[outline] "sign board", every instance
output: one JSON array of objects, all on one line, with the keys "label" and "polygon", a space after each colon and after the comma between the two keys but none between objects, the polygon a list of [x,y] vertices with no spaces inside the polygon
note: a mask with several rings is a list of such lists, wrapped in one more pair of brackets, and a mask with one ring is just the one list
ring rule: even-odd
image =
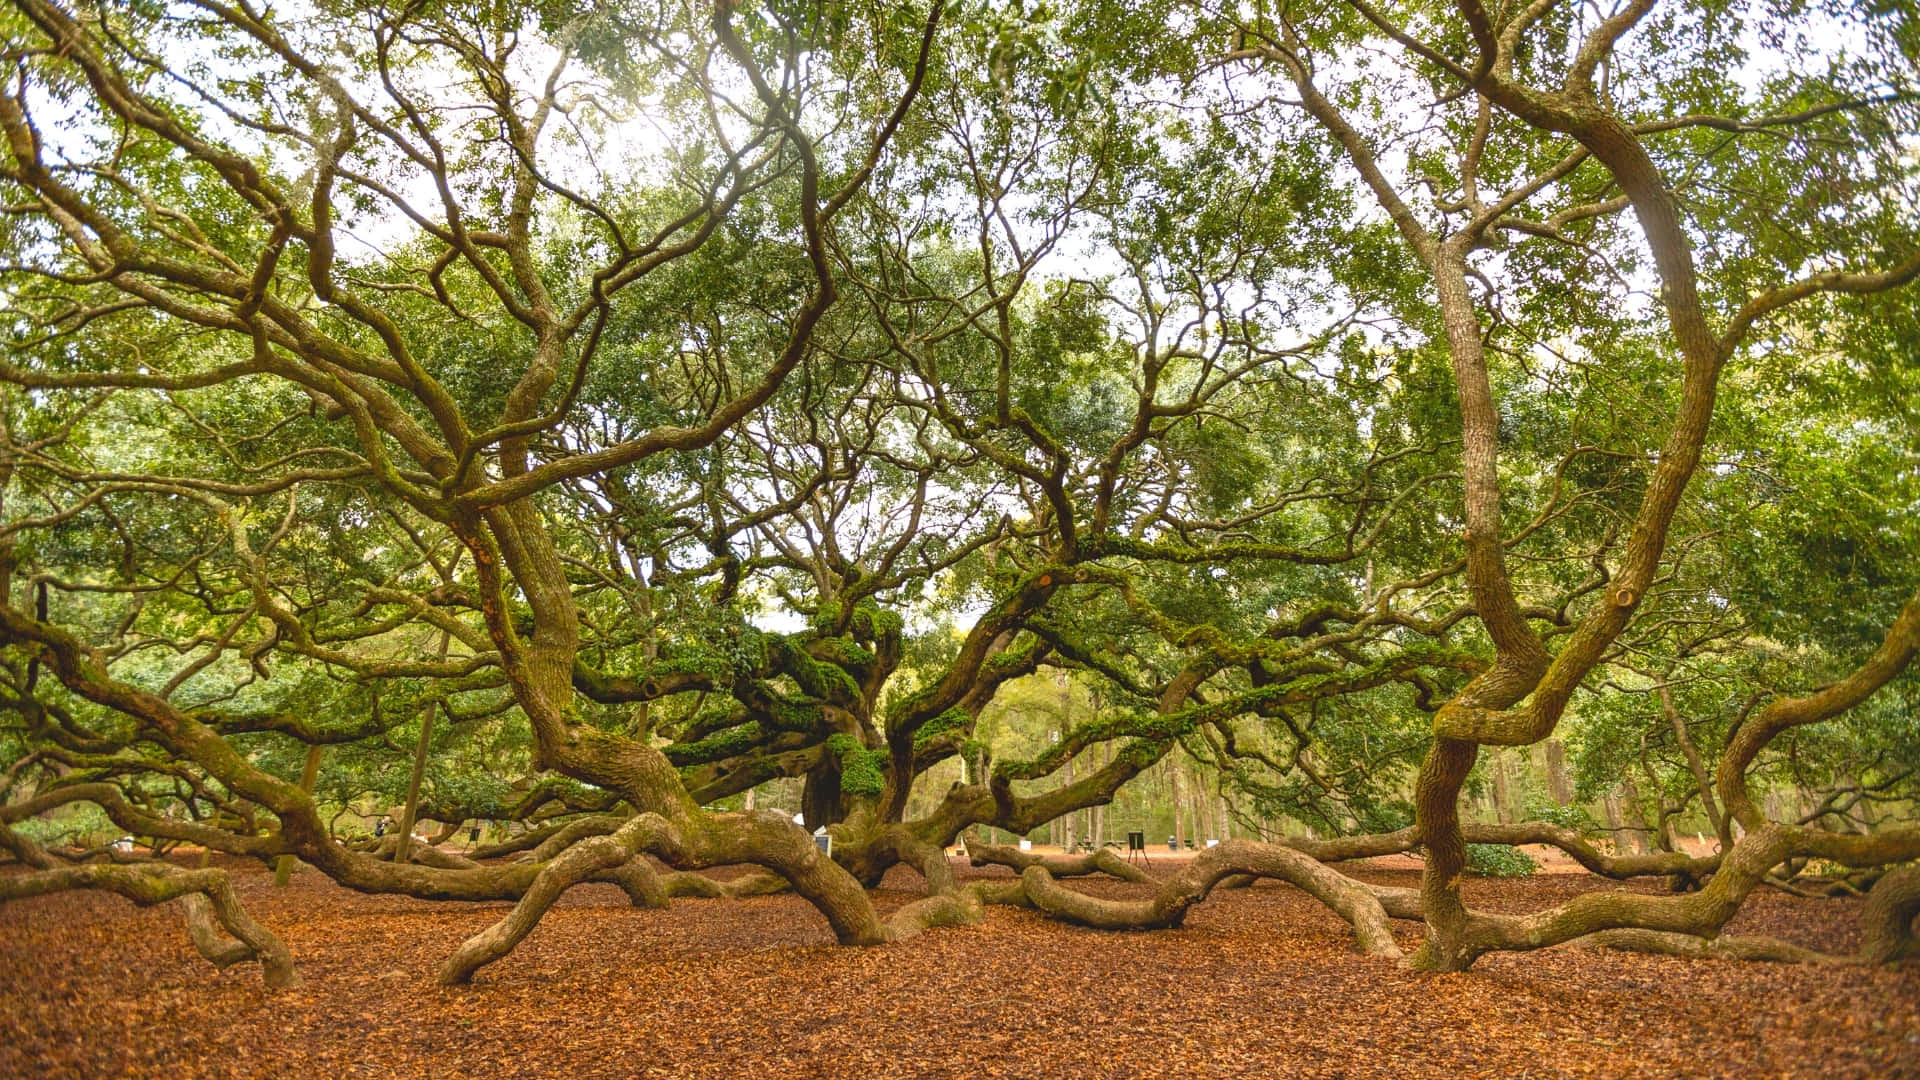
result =
[{"label": "sign board", "polygon": [[1031,841],[1026,839],[1022,839],[1018,841],[1018,850],[1024,852],[1030,851],[1032,846]]},{"label": "sign board", "polygon": [[824,825],[813,833],[814,843],[822,853],[830,857],[832,853],[832,838],[826,831]]},{"label": "sign board", "polygon": [[1136,831],[1127,833],[1127,843],[1129,851],[1144,851],[1146,847],[1144,837],[1144,832],[1140,832]]}]

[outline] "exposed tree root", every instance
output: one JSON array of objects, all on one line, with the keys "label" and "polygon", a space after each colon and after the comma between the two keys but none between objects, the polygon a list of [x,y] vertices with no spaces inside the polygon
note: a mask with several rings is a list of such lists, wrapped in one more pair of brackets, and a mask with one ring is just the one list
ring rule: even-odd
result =
[{"label": "exposed tree root", "polygon": [[1020,872],[1031,866],[1043,866],[1053,878],[1104,873],[1131,882],[1150,883],[1158,880],[1105,847],[1082,855],[1043,855],[1020,851],[1013,846],[970,843],[966,846],[969,859],[973,866],[1004,865]]}]

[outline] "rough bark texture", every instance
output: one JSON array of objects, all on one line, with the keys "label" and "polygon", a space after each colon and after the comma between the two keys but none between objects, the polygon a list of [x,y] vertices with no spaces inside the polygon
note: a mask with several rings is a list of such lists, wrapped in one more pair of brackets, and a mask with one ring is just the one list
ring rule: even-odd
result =
[{"label": "rough bark texture", "polygon": [[[289,953],[278,937],[250,917],[238,900],[224,871],[214,869],[186,870],[159,863],[122,866],[96,864],[40,870],[23,875],[0,876],[0,901],[57,893],[73,889],[93,889],[114,892],[144,907],[182,898],[190,940],[203,957],[220,969],[248,960],[259,960],[266,985],[277,990],[295,988],[302,984]],[[221,936],[214,923],[237,939],[229,942]]]},{"label": "rough bark texture", "polygon": [[468,939],[443,965],[437,979],[444,986],[468,982],[479,968],[508,954],[537,924],[546,911],[567,889],[595,874],[634,862],[636,852],[649,841],[656,841],[665,833],[666,821],[651,814],[634,818],[612,835],[584,839],[546,863],[507,916],[481,933]]},{"label": "rough bark texture", "polygon": [[1129,863],[1109,849],[1102,848],[1081,855],[1045,855],[1020,851],[1014,847],[1002,845],[970,844],[967,849],[969,860],[973,866],[1004,865],[1021,872],[1030,866],[1043,866],[1055,878],[1103,873],[1128,881],[1149,882],[1156,880],[1141,868]]},{"label": "rough bark texture", "polygon": [[1915,919],[1920,916],[1920,863],[1892,871],[1883,876],[1870,892],[1862,917],[1862,957],[1870,963],[1888,963],[1910,956],[1920,956],[1920,938],[1915,935]]},{"label": "rough bark texture", "polygon": [[1387,913],[1371,889],[1290,848],[1244,840],[1225,842],[1195,857],[1181,871],[1162,884],[1152,900],[1119,902],[1078,893],[1059,885],[1043,864],[1031,864],[1020,873],[1029,901],[1053,917],[1101,929],[1152,929],[1179,926],[1190,908],[1204,899],[1222,879],[1239,874],[1280,879],[1303,889],[1347,920],[1354,927],[1360,950],[1368,955],[1397,958],[1402,954],[1393,937]]},{"label": "rough bark texture", "polygon": [[1842,964],[1860,962],[1858,958],[1832,955],[1769,937],[1725,935],[1710,937],[1682,933],[1640,929],[1614,929],[1587,935],[1569,942],[1571,947],[1616,949],[1626,951],[1686,957],[1791,963]]}]

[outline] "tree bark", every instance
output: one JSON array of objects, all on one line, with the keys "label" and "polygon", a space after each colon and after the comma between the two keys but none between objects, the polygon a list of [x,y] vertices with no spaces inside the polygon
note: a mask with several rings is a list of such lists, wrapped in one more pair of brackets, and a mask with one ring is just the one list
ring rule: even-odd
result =
[{"label": "tree bark", "polygon": [[[317,774],[321,761],[323,746],[318,744],[309,746],[299,782],[300,791],[310,796],[317,781]],[[284,887],[288,885],[295,861],[295,856],[289,854],[280,856],[276,864],[273,882],[276,887]]]},{"label": "tree bark", "polygon": [[1242,840],[1225,843],[1198,855],[1175,876],[1162,884],[1153,899],[1134,901],[1108,900],[1074,892],[1058,884],[1043,864],[1030,865],[1020,874],[1029,900],[1039,909],[1058,919],[1102,929],[1155,929],[1180,925],[1189,909],[1206,897],[1221,880],[1238,873],[1277,878],[1301,888],[1342,916],[1353,926],[1362,952],[1368,955],[1397,958],[1402,954],[1393,936],[1387,913],[1373,889],[1288,848]]},{"label": "tree bark", "polygon": [[1508,768],[1508,756],[1505,747],[1494,747],[1490,753],[1491,759],[1489,766],[1492,773],[1496,821],[1501,825],[1512,824],[1516,819]]},{"label": "tree bark", "polygon": [[[399,840],[395,850],[395,861],[403,863],[409,861],[424,771],[438,699],[428,701],[422,720],[421,729],[415,750],[401,822],[398,829]],[[437,650],[438,657],[444,659],[449,651],[450,635],[443,629]]]}]

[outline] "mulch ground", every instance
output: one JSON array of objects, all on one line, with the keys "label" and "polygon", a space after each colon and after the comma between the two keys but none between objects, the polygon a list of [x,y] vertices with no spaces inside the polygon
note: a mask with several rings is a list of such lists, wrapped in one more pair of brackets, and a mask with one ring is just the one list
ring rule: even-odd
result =
[{"label": "mulch ground", "polygon": [[[1920,1077],[1920,965],[1874,970],[1688,960],[1560,949],[1487,957],[1466,975],[1423,975],[1355,954],[1347,926],[1300,892],[1271,883],[1215,895],[1179,930],[1124,935],[1072,928],[1017,909],[991,908],[985,923],[873,949],[835,947],[823,919],[797,897],[678,901],[669,912],[633,910],[611,885],[575,888],[513,955],[480,971],[472,987],[441,989],[432,975],[458,942],[498,919],[503,904],[444,904],[352,894],[308,870],[279,890],[257,866],[229,863],[248,909],[289,944],[306,984],[300,991],[269,993],[251,963],[219,974],[194,954],[175,908],[141,910],[110,894],[72,893],[0,906],[0,1077],[949,1077]],[[1842,952],[1856,947],[1857,901],[1810,901],[1762,891],[1730,928]],[[1468,884],[1469,903],[1491,909],[1527,911],[1612,882],[1558,874]],[[885,910],[915,898],[919,879],[898,869],[876,899]],[[1076,887],[1111,896],[1142,895],[1143,886],[1078,878]],[[1375,867],[1362,876],[1411,886],[1413,872]],[[1402,945],[1417,943],[1418,925],[1407,923]]]}]

